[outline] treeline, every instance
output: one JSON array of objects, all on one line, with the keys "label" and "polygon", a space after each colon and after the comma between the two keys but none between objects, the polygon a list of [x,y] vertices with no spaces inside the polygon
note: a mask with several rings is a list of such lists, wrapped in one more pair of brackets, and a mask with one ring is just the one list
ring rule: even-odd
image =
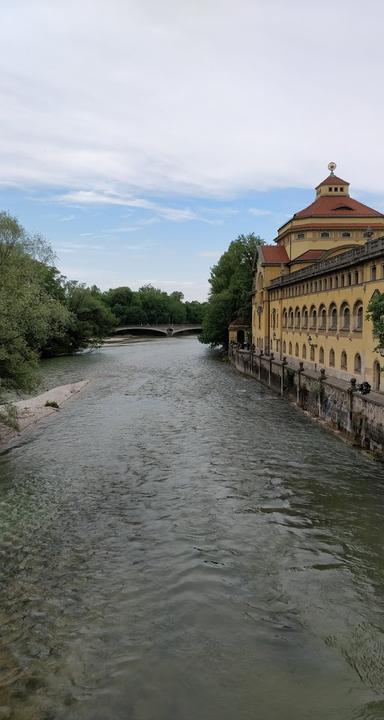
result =
[{"label": "treeline", "polygon": [[206,304],[195,301],[184,301],[183,293],[177,292],[167,293],[150,285],[145,285],[137,291],[133,291],[128,287],[121,287],[109,290],[101,296],[110,309],[119,324],[151,324],[174,323],[178,324],[185,323],[201,323]]},{"label": "treeline", "polygon": [[150,323],[162,323],[201,322],[205,305],[197,302],[183,302],[183,294],[176,292],[168,294],[149,285],[135,292],[126,287],[101,291],[95,286],[90,288],[64,277],[55,266],[55,257],[48,243],[39,235],[29,235],[15,217],[3,212],[0,216],[0,399],[8,390],[31,390],[37,381],[39,358],[74,353],[82,349],[96,347],[118,325],[125,323],[145,324]]},{"label": "treeline", "polygon": [[212,347],[219,346],[228,347],[228,325],[234,318],[241,318],[249,328],[249,336],[251,336],[252,312],[252,292],[255,260],[257,256],[257,248],[265,243],[263,239],[251,232],[247,235],[241,235],[235,240],[231,242],[227,251],[223,253],[218,262],[212,269],[209,280],[210,286],[209,298],[203,320],[203,330],[200,338],[201,342],[208,344]]}]

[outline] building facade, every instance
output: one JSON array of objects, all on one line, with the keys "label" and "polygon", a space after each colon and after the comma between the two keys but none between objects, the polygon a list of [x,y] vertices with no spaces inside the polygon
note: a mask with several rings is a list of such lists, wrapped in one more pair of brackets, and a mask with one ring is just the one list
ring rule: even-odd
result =
[{"label": "building facade", "polygon": [[372,333],[372,325],[366,318],[368,303],[375,292],[384,292],[384,215],[350,197],[349,183],[334,175],[335,164],[329,163],[330,175],[317,186],[314,203],[297,213],[279,229],[274,246],[261,246],[255,266],[255,279],[253,297],[252,328],[253,344],[265,354],[275,353],[281,359],[284,355],[293,367],[301,361],[309,369],[326,369],[328,374],[347,380],[354,376],[358,382],[368,381],[375,390],[380,390],[380,359]]}]

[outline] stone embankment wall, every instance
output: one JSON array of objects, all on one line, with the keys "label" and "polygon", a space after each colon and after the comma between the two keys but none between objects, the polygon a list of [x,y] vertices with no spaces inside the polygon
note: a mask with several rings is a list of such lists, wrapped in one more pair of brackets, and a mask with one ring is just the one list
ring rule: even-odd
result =
[{"label": "stone embankment wall", "polygon": [[253,377],[296,404],[305,411],[328,424],[334,429],[342,433],[357,446],[372,452],[384,460],[384,399],[376,393],[361,395],[356,386],[356,382],[353,378],[350,383],[331,376],[326,376],[324,371],[316,372],[304,368],[302,363],[297,367],[291,367],[287,361],[274,358],[273,354],[267,356],[259,353],[239,349],[231,346],[229,350],[229,359],[232,365],[243,374]]}]

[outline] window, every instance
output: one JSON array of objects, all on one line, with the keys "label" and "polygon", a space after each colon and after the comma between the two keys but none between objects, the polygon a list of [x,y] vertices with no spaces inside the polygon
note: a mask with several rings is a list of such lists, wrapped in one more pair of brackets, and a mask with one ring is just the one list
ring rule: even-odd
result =
[{"label": "window", "polygon": [[308,312],[307,308],[304,307],[303,310],[302,327],[303,329],[307,329],[308,327]]},{"label": "window", "polygon": [[319,352],[319,362],[320,364],[324,364],[324,351],[323,347],[320,347]]},{"label": "window", "polygon": [[320,233],[320,237],[323,238],[328,238],[330,237],[330,233],[325,231],[324,231]]},{"label": "window", "polygon": [[295,348],[295,354],[297,358],[299,355],[299,347],[298,343],[296,343]]},{"label": "window", "polygon": [[299,239],[303,239],[305,237],[305,233],[303,232],[299,233],[297,235],[298,240]]},{"label": "window", "polygon": [[340,186],[340,192],[344,191],[344,187],[342,186]]},{"label": "window", "polygon": [[359,282],[359,278],[358,271],[355,271],[354,278],[355,278],[354,280],[355,284],[358,284]]},{"label": "window", "polygon": [[319,310],[319,330],[326,330],[326,317],[327,315],[325,306],[321,306]]},{"label": "window", "polygon": [[363,328],[363,305],[361,301],[360,300],[355,303],[353,310],[354,327],[354,331],[361,332]]},{"label": "window", "polygon": [[328,187],[328,191],[330,192],[334,189],[332,187]]},{"label": "window", "polygon": [[295,313],[295,328],[298,329],[300,328],[300,324],[301,316],[299,308],[296,308]]},{"label": "window", "polygon": [[333,349],[331,349],[329,353],[329,365],[330,367],[334,367],[335,365],[335,353]]},{"label": "window", "polygon": [[354,361],[354,370],[356,373],[361,374],[361,357],[359,353],[358,352],[355,356]]},{"label": "window", "polygon": [[329,312],[329,330],[333,331],[337,331],[337,326],[338,318],[336,305],[332,304],[330,307]]},{"label": "window", "polygon": [[339,286],[339,277],[337,276],[335,276],[335,288],[338,288]]},{"label": "window", "polygon": [[348,273],[347,276],[347,284],[349,287],[352,283],[351,273]]},{"label": "window", "polygon": [[370,276],[371,281],[375,281],[376,279],[376,265],[372,265],[371,267],[371,271]]},{"label": "window", "polygon": [[283,353],[286,353],[286,341],[283,341]]},{"label": "window", "polygon": [[289,355],[292,355],[292,344],[290,341],[289,346]]},{"label": "window", "polygon": [[349,232],[344,231],[343,233],[342,231],[342,237],[348,238],[351,237],[351,233]]},{"label": "window", "polygon": [[310,347],[310,359],[311,361],[315,361],[315,348],[312,344]]},{"label": "window", "polygon": [[341,310],[341,317],[342,321],[341,330],[345,331],[349,331],[350,329],[350,310],[348,305],[347,304],[343,304]]},{"label": "window", "polygon": [[288,310],[284,309],[283,314],[283,328],[287,328],[287,311]]},{"label": "window", "polygon": [[313,307],[311,310],[311,326],[310,324],[311,329],[316,329],[317,325],[317,312],[315,308]]},{"label": "window", "polygon": [[341,276],[341,286],[344,287],[345,283],[345,277],[343,273]]},{"label": "window", "polygon": [[272,329],[274,330],[276,327],[276,310],[274,309],[272,313]]},{"label": "window", "polygon": [[341,356],[341,369],[346,371],[347,369],[347,355],[345,351],[342,351]]},{"label": "window", "polygon": [[302,355],[303,359],[306,359],[306,346],[304,343],[302,350]]},{"label": "window", "polygon": [[374,234],[375,233],[371,230],[368,230],[363,232],[363,237],[368,238],[372,237]]},{"label": "window", "polygon": [[290,308],[288,316],[288,326],[289,328],[293,328],[293,310]]}]

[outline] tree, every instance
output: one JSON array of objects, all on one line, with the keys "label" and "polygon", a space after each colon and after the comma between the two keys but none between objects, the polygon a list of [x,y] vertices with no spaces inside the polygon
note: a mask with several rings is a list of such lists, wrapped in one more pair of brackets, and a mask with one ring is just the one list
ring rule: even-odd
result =
[{"label": "tree", "polygon": [[54,356],[62,354],[70,354],[86,348],[94,348],[100,346],[103,340],[112,330],[116,323],[116,319],[112,312],[104,303],[100,294],[95,293],[94,289],[86,287],[76,282],[72,281],[66,283],[64,288],[66,307],[69,313],[69,319],[61,335],[52,336],[44,347],[43,352],[44,356]]},{"label": "tree", "polygon": [[367,319],[371,321],[373,326],[373,337],[377,340],[378,344],[375,350],[377,350],[384,347],[384,293],[380,293],[379,291],[375,291],[370,300],[367,309]]},{"label": "tree", "polygon": [[0,394],[8,390],[31,390],[38,378],[37,368],[40,350],[49,336],[55,336],[62,331],[69,319],[69,314],[58,298],[51,296],[48,287],[52,281],[54,269],[49,272],[43,264],[29,255],[25,248],[34,253],[35,244],[26,245],[27,234],[17,220],[6,213],[0,213]]},{"label": "tree", "polygon": [[240,317],[251,326],[251,294],[253,283],[253,268],[258,246],[263,245],[264,241],[253,233],[246,235],[239,235],[237,239],[231,242],[228,249],[221,257],[216,265],[212,268],[209,282],[211,286],[210,295],[203,319],[203,330],[199,340],[212,346],[222,345],[226,347],[228,343],[228,324],[235,317]]}]

